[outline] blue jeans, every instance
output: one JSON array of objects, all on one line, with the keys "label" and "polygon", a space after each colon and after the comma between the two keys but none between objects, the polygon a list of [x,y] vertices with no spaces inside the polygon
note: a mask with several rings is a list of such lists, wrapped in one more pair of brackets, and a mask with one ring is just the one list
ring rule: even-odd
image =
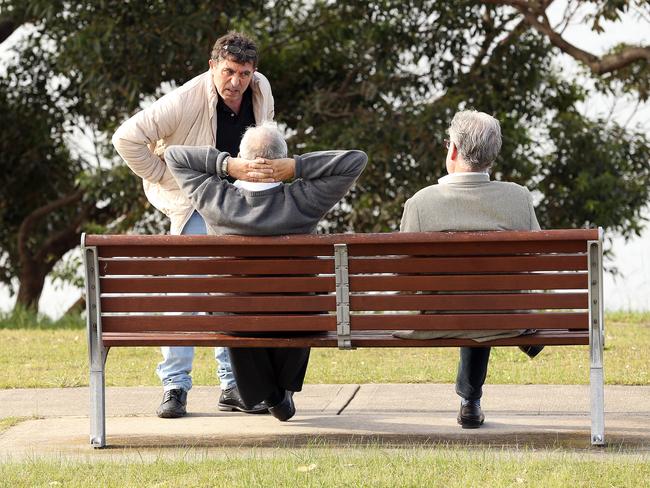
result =
[{"label": "blue jeans", "polygon": [[[178,388],[188,391],[192,388],[191,372],[194,355],[194,347],[174,346],[176,347],[161,347],[161,352],[164,360],[157,365],[156,372],[162,382],[165,391]],[[215,358],[218,362],[217,372],[222,390],[226,390],[236,385],[227,348],[217,347],[215,351]],[[205,223],[199,213],[195,210],[180,234],[185,235],[203,235],[207,234]]]}]

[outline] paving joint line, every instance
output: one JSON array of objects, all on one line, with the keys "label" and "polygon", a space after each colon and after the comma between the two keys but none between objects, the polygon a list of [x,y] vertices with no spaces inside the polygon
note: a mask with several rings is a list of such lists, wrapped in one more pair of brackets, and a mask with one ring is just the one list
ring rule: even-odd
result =
[{"label": "paving joint line", "polygon": [[343,406],[338,410],[336,414],[337,416],[341,414],[352,401],[356,396],[358,392],[360,389],[361,385],[357,384],[355,389],[353,393],[350,396],[350,397],[347,402],[345,402]]}]

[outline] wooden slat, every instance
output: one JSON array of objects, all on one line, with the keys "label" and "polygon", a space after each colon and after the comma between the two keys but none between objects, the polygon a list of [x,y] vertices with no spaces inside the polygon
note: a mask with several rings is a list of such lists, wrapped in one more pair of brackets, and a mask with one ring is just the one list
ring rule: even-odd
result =
[{"label": "wooden slat", "polygon": [[252,259],[204,258],[186,259],[182,258],[172,259],[151,258],[147,259],[109,259],[100,259],[99,266],[101,276],[112,275],[168,275],[181,274],[185,275],[196,274],[202,275],[217,274],[301,275],[306,274],[325,274],[334,272],[334,264],[333,259],[311,259],[307,258],[302,260],[290,259]]},{"label": "wooden slat", "polygon": [[585,253],[587,249],[586,241],[582,240],[574,241],[532,241],[494,242],[490,241],[462,242],[389,243],[385,244],[355,244],[348,247],[348,256],[402,255],[433,256],[507,256],[516,254],[551,253]]},{"label": "wooden slat", "polygon": [[470,311],[483,310],[487,311],[496,310],[527,310],[550,309],[584,309],[588,307],[588,293],[523,293],[521,294],[506,294],[428,295],[424,294],[408,295],[354,295],[350,297],[351,310],[356,311],[380,311],[431,310],[445,311],[452,310],[465,310]]},{"label": "wooden slat", "polygon": [[[103,331],[110,332],[183,331],[236,331],[240,332],[263,331],[319,331],[336,330],[336,318],[332,315],[297,316],[293,315],[231,315],[195,316],[179,315],[173,316],[129,315],[127,316],[103,316],[102,321]],[[351,327],[353,331],[368,330],[466,330],[495,329],[501,330],[534,328],[539,329],[551,329],[561,327],[569,329],[587,329],[588,313],[569,313],[519,314],[511,314],[439,314],[407,315],[352,315],[351,320]]]},{"label": "wooden slat", "polygon": [[538,273],[536,274],[496,275],[469,275],[401,276],[389,275],[385,276],[365,275],[355,275],[350,277],[350,290],[354,292],[361,291],[461,291],[534,290],[569,289],[584,289],[587,285],[587,273],[552,274]]},{"label": "wooden slat", "polygon": [[286,257],[297,256],[302,257],[325,256],[333,256],[333,247],[328,245],[320,246],[316,245],[312,246],[277,246],[264,244],[257,246],[216,246],[212,245],[202,246],[184,246],[180,245],[174,246],[157,245],[143,246],[120,246],[98,247],[98,254],[99,258],[122,257],[243,257]]},{"label": "wooden slat", "polygon": [[[437,310],[441,311],[456,310],[505,310],[572,309],[583,309],[588,307],[588,293],[529,293],[531,294],[439,295],[355,295],[350,298],[352,311],[402,311]],[[309,312],[326,312],[335,310],[336,299],[333,295],[321,296],[166,296],[109,296],[101,299],[102,311],[107,313],[122,312]]]},{"label": "wooden slat", "polygon": [[241,247],[267,245],[281,246],[306,245],[332,245],[336,243],[358,244],[363,243],[367,244],[401,242],[450,242],[526,241],[599,240],[599,229],[557,229],[555,230],[527,231],[484,231],[450,232],[384,233],[311,235],[291,235],[268,237],[246,236],[217,236],[211,235],[197,236],[147,235],[86,235],[84,245],[89,246],[147,246],[151,245],[176,246],[211,246],[220,245]]},{"label": "wooden slat", "polygon": [[483,314],[479,313],[439,314],[389,314],[367,315],[352,315],[351,320],[351,330],[471,330],[496,329],[500,330],[523,329],[551,329],[555,328],[584,329],[588,328],[588,313],[576,312],[548,313],[497,313]]},{"label": "wooden slat", "polygon": [[127,315],[123,316],[102,316],[102,328],[104,332],[117,332],[178,331],[190,332],[211,331],[263,332],[270,331],[321,331],[336,330],[336,317],[332,315],[308,315],[304,316],[286,315],[179,315],[172,316],[139,315]]},{"label": "wooden slat", "polygon": [[[335,333],[329,333],[288,337],[247,337],[205,332],[195,333],[162,332],[154,333],[141,333],[127,334],[106,332],[101,336],[104,344],[111,347],[138,346],[214,346],[237,347],[337,347],[337,342]],[[587,331],[541,330],[535,334],[480,343],[467,339],[446,339],[412,340],[394,338],[389,331],[378,331],[353,334],[352,342],[357,347],[472,347],[534,345],[588,345],[589,338]]]},{"label": "wooden slat", "polygon": [[187,296],[105,297],[101,299],[101,308],[103,312],[245,312],[327,312],[336,310],[336,299],[334,295],[326,296]]},{"label": "wooden slat", "polygon": [[100,278],[100,285],[103,293],[199,293],[220,292],[224,293],[235,292],[259,293],[304,292],[330,292],[335,290],[334,277],[237,277],[203,278],[199,277],[185,278],[148,277],[150,278]]},{"label": "wooden slat", "polygon": [[409,257],[355,258],[349,260],[349,270],[350,274],[367,273],[450,273],[454,274],[465,273],[494,272],[501,273],[514,272],[587,270],[587,255],[535,255],[531,256],[477,257],[457,257],[435,258]]}]

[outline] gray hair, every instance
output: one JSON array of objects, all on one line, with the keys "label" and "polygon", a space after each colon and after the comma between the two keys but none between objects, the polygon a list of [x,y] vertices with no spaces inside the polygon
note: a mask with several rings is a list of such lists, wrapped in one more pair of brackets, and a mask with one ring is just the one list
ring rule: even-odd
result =
[{"label": "gray hair", "polygon": [[245,131],[240,144],[240,156],[245,159],[253,159],[257,158],[276,159],[285,158],[287,155],[287,144],[282,134],[274,123],[270,122],[266,122],[261,125],[250,127]]},{"label": "gray hair", "polygon": [[486,171],[496,159],[502,146],[501,128],[498,120],[487,113],[470,110],[465,110],[455,114],[449,128],[449,135],[463,159],[475,171]]}]

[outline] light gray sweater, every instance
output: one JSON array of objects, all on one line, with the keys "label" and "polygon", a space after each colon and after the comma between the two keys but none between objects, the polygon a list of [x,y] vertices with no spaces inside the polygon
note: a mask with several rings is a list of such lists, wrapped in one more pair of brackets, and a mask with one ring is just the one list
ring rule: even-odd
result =
[{"label": "light gray sweater", "polygon": [[208,146],[195,147],[189,146],[171,146],[166,149],[165,160],[179,186],[205,220],[209,234],[262,235],[276,235],[314,233],[319,220],[348,192],[366,166],[367,154],[357,150],[312,152],[295,158],[295,180],[266,190],[254,191],[238,188],[223,178],[221,163],[229,154]]}]

